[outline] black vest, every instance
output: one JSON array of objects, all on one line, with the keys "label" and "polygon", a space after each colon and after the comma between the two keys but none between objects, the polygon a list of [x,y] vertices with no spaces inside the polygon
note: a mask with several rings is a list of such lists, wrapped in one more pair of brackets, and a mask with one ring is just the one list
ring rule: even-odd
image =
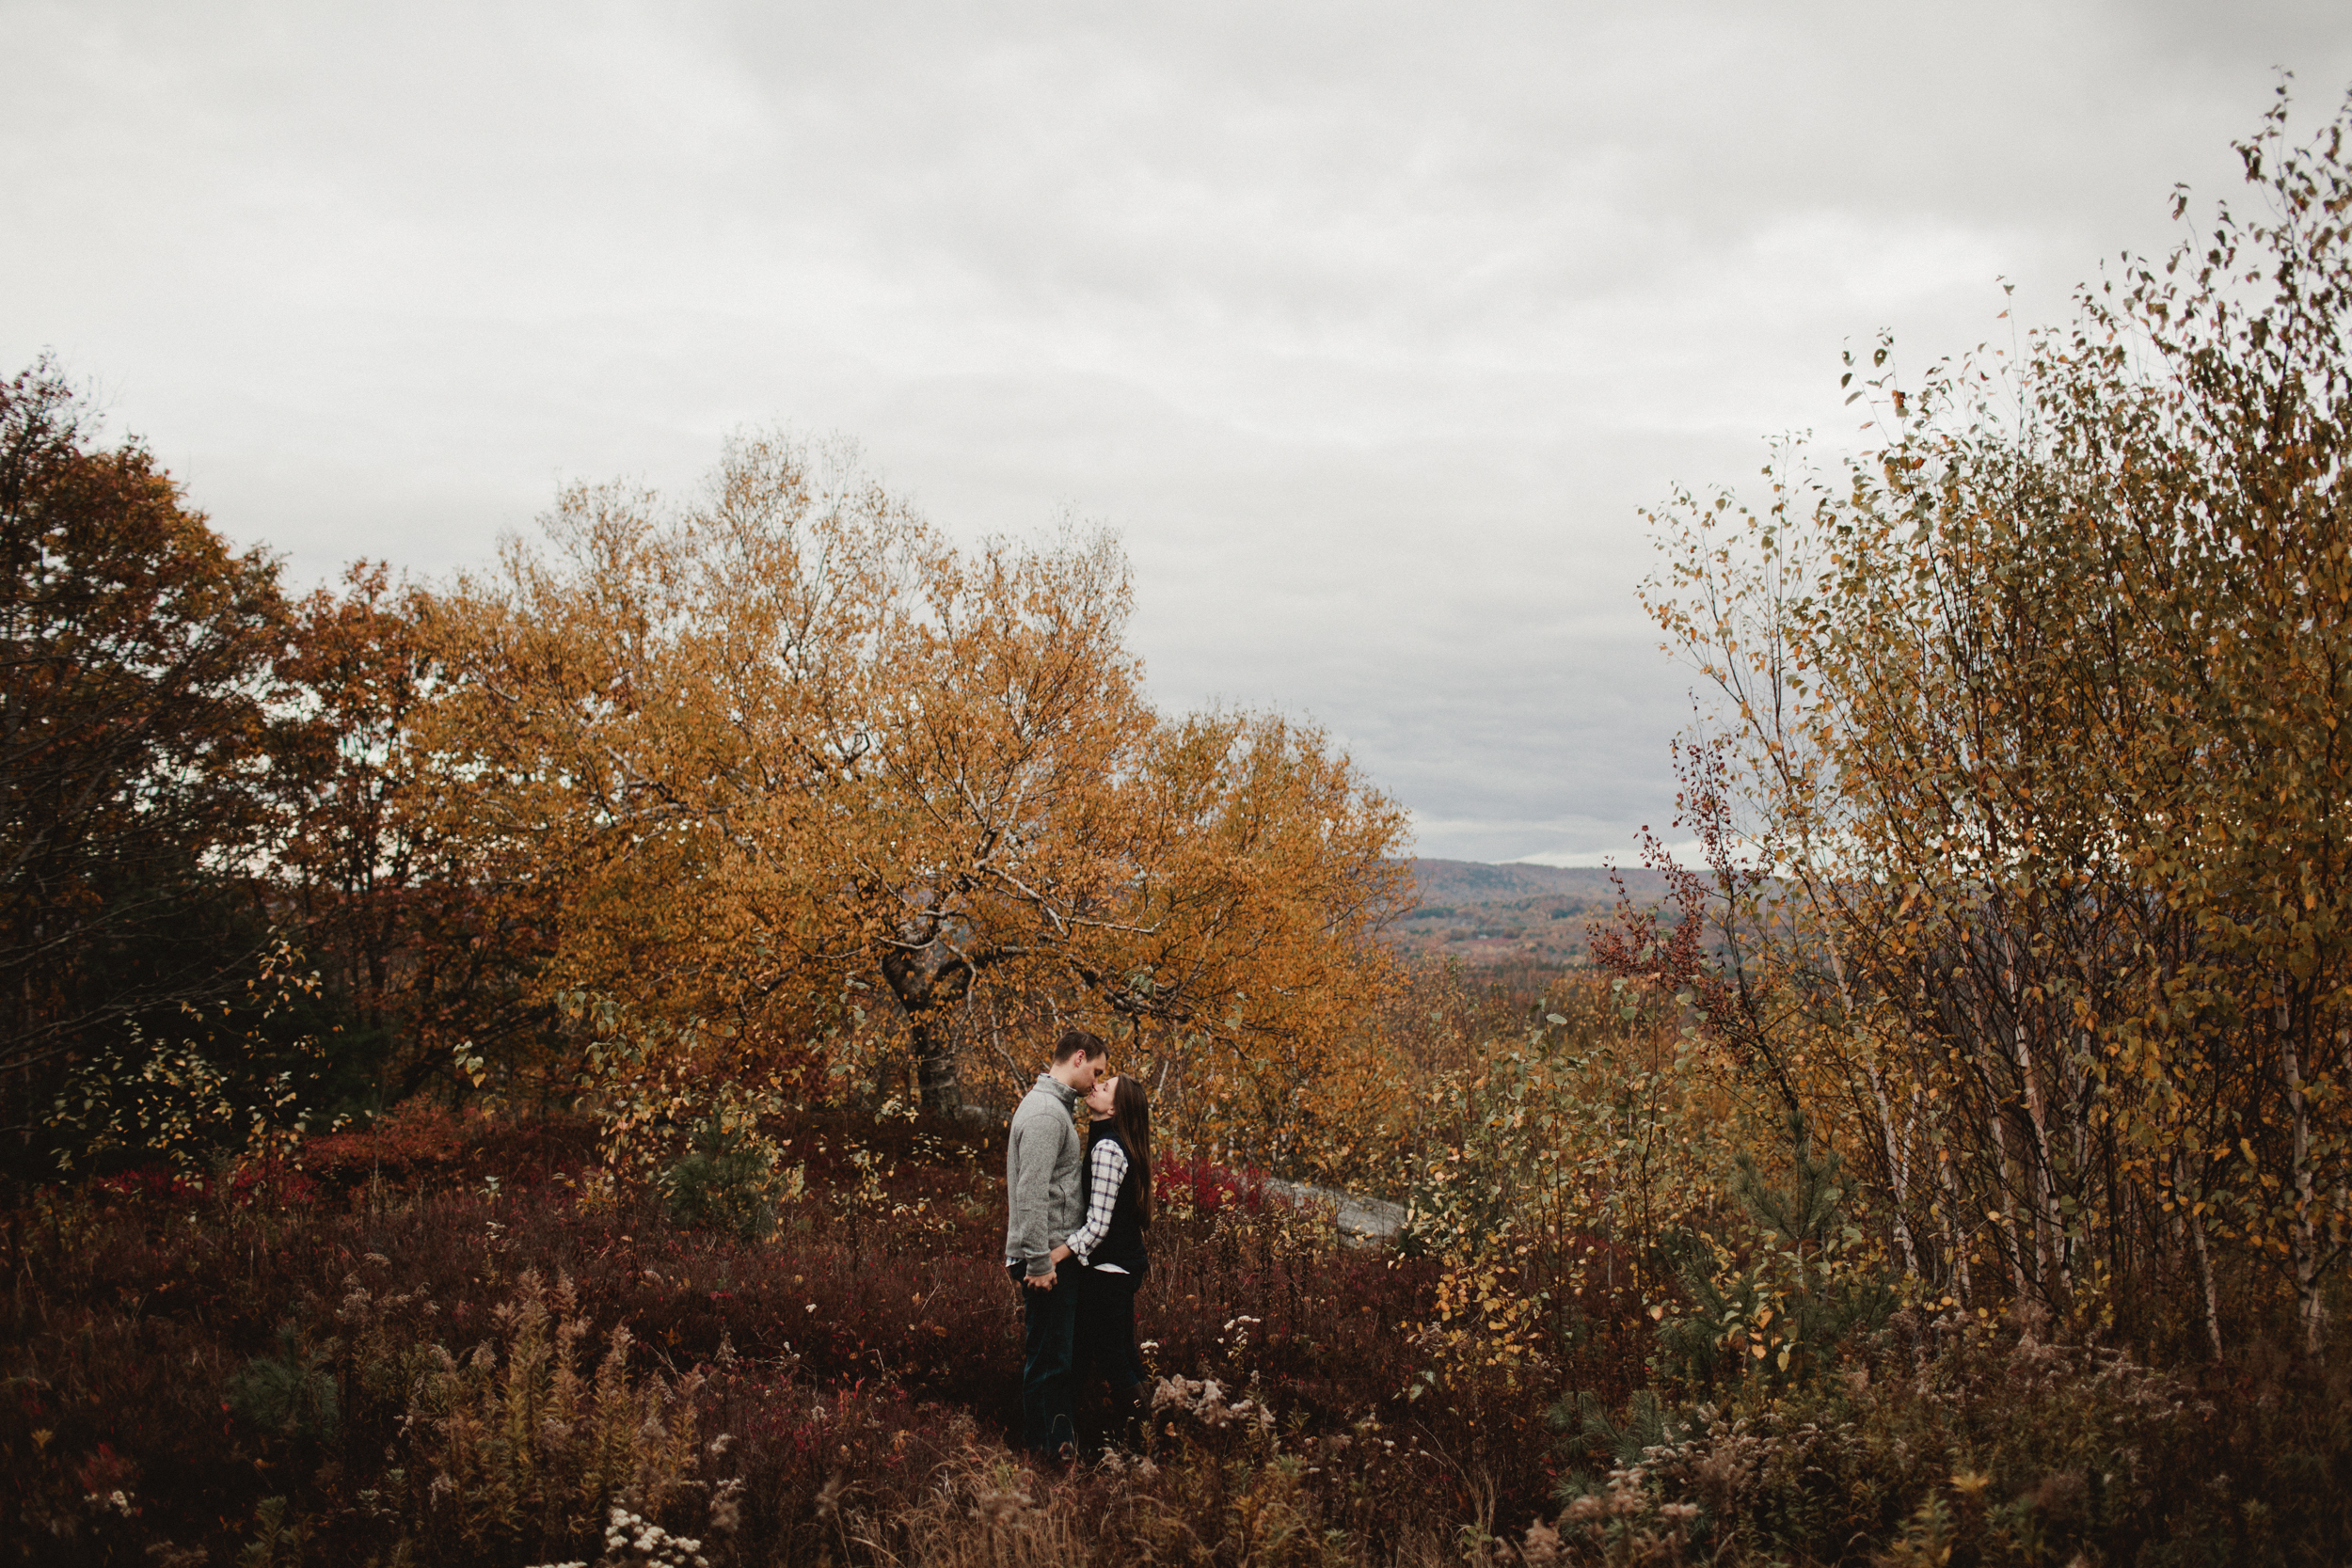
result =
[{"label": "black vest", "polygon": [[1090,1265],[1113,1264],[1140,1278],[1148,1270],[1140,1203],[1142,1173],[1111,1120],[1104,1119],[1090,1124],[1089,1156],[1083,1166],[1083,1185],[1089,1189],[1085,1197],[1090,1206],[1093,1164],[1090,1157],[1094,1142],[1108,1139],[1128,1154],[1128,1166],[1116,1199],[1105,1239],[1093,1250],[1089,1260]]}]

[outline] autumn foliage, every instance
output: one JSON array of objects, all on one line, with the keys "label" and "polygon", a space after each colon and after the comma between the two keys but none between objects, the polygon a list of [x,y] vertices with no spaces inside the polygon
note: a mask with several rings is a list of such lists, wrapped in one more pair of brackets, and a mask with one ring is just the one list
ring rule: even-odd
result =
[{"label": "autumn foliage", "polygon": [[232,554],[141,448],[97,449],[86,436],[79,408],[56,369],[45,362],[0,386],[0,1124],[19,1146],[41,1120],[34,1105],[96,1043],[174,1024],[184,1008],[213,1007],[265,946],[270,933],[236,872],[268,844],[274,805],[268,790],[270,660],[282,611],[273,567],[260,554]]},{"label": "autumn foliage", "polygon": [[[1642,834],[1663,902],[1625,895],[1567,974],[1402,963],[1381,937],[1406,899],[1406,816],[1311,724],[1261,713],[1160,711],[1126,639],[1134,588],[1107,535],[958,543],[835,449],[747,433],[685,494],[580,484],[484,569],[429,585],[360,562],[336,586],[290,600],[266,555],[230,551],[135,441],[105,449],[52,366],[0,387],[0,1113],[7,1154],[6,1551],[63,1560],[628,1561],[1924,1562],[2340,1560],[2352,1534],[2345,1262],[2352,1246],[2352,961],[2344,713],[2352,712],[2352,108],[2297,146],[2281,102],[2242,155],[2258,206],[2084,291],[2074,325],[1901,376],[1883,340],[1847,376],[1872,444],[1851,459],[1778,449],[1764,497],[1679,494],[1652,516],[1664,563],[1645,602],[1721,702],[1675,754],[1695,866]],[[998,1272],[994,1124],[1068,1024],[1092,1027],[1153,1096],[1163,1226],[1141,1310],[1166,1446],[1070,1477],[1010,1457],[1018,1304]],[[1394,1203],[1394,1239],[1360,1247],[1301,1180]]]},{"label": "autumn foliage", "polygon": [[2347,880],[2352,766],[2341,716],[2352,710],[2352,175],[2341,116],[2310,146],[2288,139],[2285,99],[2242,152],[2256,218],[2226,209],[2162,261],[2130,261],[2083,297],[2076,324],[1899,379],[1885,342],[1849,373],[1884,441],[1832,477],[1785,450],[1766,506],[1684,495],[1656,517],[1668,562],[1649,598],[1662,626],[1727,700],[1694,800],[1745,854],[1715,868],[1722,957],[1692,997],[1756,1089],[1869,1179],[1901,1276],[1955,1304],[2120,1323],[2153,1346],[2193,1337],[2217,1357],[2291,1305],[2307,1352],[2326,1338],[2352,1231],[2352,880]]},{"label": "autumn foliage", "polygon": [[[1293,1077],[1361,1066],[1360,1030],[1395,980],[1379,931],[1401,905],[1403,816],[1309,725],[1266,715],[1157,712],[1123,638],[1132,597],[1122,556],[1105,536],[959,548],[836,452],[747,436],[697,494],[675,503],[609,484],[565,491],[536,539],[508,539],[496,568],[428,590],[362,562],[335,588],[287,603],[265,557],[231,557],[138,448],[90,450],[70,388],[44,368],[8,389],[7,513],[16,560],[8,713],[7,1033],[0,1072],[33,1168],[98,1152],[87,1132],[126,1095],[203,1102],[167,1117],[173,1140],[217,1149],[252,1133],[259,1106],[315,1120],[436,1091],[548,1108],[586,1097],[619,1143],[647,1125],[817,1103],[1004,1104],[1025,1086],[1042,1034],[1073,1021],[1101,1030],[1153,1084],[1177,1139],[1270,1153]],[[301,1005],[250,1006],[270,952],[307,958]]]},{"label": "autumn foliage", "polygon": [[1085,1022],[1115,1040],[1163,1094],[1170,1125],[1248,1139],[1290,1073],[1331,1062],[1391,981],[1377,930],[1398,907],[1402,817],[1310,728],[1268,717],[1156,713],[1122,638],[1131,597],[1122,558],[1104,537],[960,550],[835,455],[748,436],[734,443],[702,494],[677,506],[613,486],[569,491],[548,521],[546,546],[511,541],[496,572],[462,579],[425,612],[440,673],[414,729],[441,821],[464,821],[480,863],[547,909],[548,949],[529,990],[563,1024],[559,1072],[597,1095],[622,1129],[705,1105],[721,1081],[745,1095],[961,1106],[972,1087],[1001,1102],[1025,1085],[1048,1021]]},{"label": "autumn foliage", "polygon": [[[1156,1397],[1154,1449],[1061,1471],[1014,1458],[1003,1439],[1018,1410],[1019,1307],[990,1251],[1002,1237],[995,1142],[956,1122],[827,1113],[778,1125],[808,1177],[770,1242],[677,1225],[655,1190],[601,1180],[593,1125],[467,1121],[452,1159],[437,1128],[419,1124],[394,1140],[434,1157],[297,1206],[115,1180],[48,1192],[4,1215],[8,1279],[1,1297],[0,1558],[46,1564],[158,1562],[672,1561],[660,1541],[682,1537],[711,1564],[1121,1562],[1148,1554],[1216,1563],[1809,1562],[1912,1560],[2334,1560],[2351,1532],[2344,1488],[2311,1484],[2339,1455],[2345,1368],[2269,1357],[2167,1374],[2115,1351],[1913,1307],[1847,1350],[1836,1377],[1718,1389],[1711,1404],[1651,1388],[1646,1313],[1599,1310],[1581,1340],[1549,1340],[1550,1370],[1467,1354],[1441,1261],[1341,1244],[1326,1214],[1257,1192],[1242,1174],[1192,1164],[1166,1180],[1139,1323]],[[610,1539],[612,1508],[658,1528]]]}]

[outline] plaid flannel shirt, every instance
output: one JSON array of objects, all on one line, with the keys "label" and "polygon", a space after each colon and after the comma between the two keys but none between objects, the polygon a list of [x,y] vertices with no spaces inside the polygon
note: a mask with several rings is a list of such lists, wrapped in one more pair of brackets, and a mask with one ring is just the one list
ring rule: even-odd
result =
[{"label": "plaid flannel shirt", "polygon": [[1107,1236],[1120,1188],[1131,1164],[1127,1153],[1117,1141],[1107,1138],[1094,1142],[1089,1151],[1089,1203],[1085,1225],[1065,1243],[1082,1264],[1089,1263],[1089,1255]]}]

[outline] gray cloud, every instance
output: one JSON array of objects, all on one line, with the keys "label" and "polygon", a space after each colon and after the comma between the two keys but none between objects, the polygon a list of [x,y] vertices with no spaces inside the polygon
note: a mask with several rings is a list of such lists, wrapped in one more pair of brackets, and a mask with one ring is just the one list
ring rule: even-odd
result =
[{"label": "gray cloud", "polygon": [[1138,639],[1163,702],[1270,705],[1317,718],[1419,818],[1424,852],[1495,858],[1611,850],[1672,812],[1665,742],[1688,716],[1687,678],[1661,657],[1630,597],[1649,561],[1633,512],[1669,488],[1752,475],[1766,435],[1806,426],[1845,441],[1836,354],[1886,325],[1920,359],[2006,331],[1995,277],[2014,279],[2026,316],[2052,318],[2104,256],[2163,245],[2170,183],[2225,194],[2278,64],[2296,69],[2308,122],[2352,79],[2352,45],[2336,5],[1247,6],[180,7],[0,5],[0,173],[11,219],[0,356],[20,364],[49,344],[160,451],[229,532],[282,547],[304,578],[367,552],[430,573],[481,560],[499,529],[524,525],[566,477],[688,483],[743,421],[853,433],[882,472],[959,532],[1031,531],[1070,512],[1119,530],[1139,569]]}]

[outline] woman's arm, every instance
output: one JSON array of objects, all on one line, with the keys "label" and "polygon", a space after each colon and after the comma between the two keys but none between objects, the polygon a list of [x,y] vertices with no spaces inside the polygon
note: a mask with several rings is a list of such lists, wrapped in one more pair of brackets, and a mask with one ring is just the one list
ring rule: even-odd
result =
[{"label": "woman's arm", "polygon": [[1130,1166],[1124,1148],[1117,1142],[1106,1138],[1093,1145],[1089,1153],[1089,1210],[1084,1227],[1067,1239],[1067,1246],[1084,1264],[1090,1253],[1107,1236],[1120,1186]]}]

